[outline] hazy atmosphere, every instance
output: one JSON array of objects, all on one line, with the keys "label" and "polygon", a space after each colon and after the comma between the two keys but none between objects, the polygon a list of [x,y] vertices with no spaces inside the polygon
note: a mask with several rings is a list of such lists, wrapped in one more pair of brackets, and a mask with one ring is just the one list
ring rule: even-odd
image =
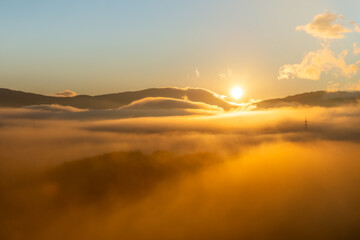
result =
[{"label": "hazy atmosphere", "polygon": [[12,240],[83,239],[170,239],[317,239],[360,239],[360,206],[360,173],[360,32],[359,3],[355,1],[210,1],[35,1],[9,1],[0,3],[0,171],[0,239]]}]

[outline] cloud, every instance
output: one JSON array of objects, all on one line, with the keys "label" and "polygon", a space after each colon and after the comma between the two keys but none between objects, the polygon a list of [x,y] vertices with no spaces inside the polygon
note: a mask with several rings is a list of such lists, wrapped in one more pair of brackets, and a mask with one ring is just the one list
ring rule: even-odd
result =
[{"label": "cloud", "polygon": [[140,100],[135,101],[130,104],[120,108],[124,110],[131,109],[144,110],[144,109],[148,110],[163,109],[199,109],[213,111],[222,111],[223,109],[217,106],[204,103],[200,102],[192,102],[185,98],[186,99],[161,98],[163,97],[147,97],[149,98],[144,98]]},{"label": "cloud", "polygon": [[[359,181],[360,110],[359,106],[336,108],[290,108],[265,111],[235,112],[212,116],[163,117],[110,120],[60,120],[5,119],[0,116],[0,180],[7,176],[12,181],[1,181],[0,190],[0,239],[52,239],[54,235],[67,239],[122,239],[173,239],[175,235],[188,239],[283,239],[303,233],[316,239],[342,239],[344,232],[352,236],[358,233],[358,206],[360,191],[357,185]],[[10,163],[23,170],[17,174],[8,170]],[[303,130],[305,114],[308,118],[308,131]],[[0,109],[4,111],[19,111],[19,109]],[[159,149],[171,152],[152,152]],[[205,154],[193,154],[198,152],[209,152]],[[334,231],[328,226],[337,226]],[[11,122],[11,126],[1,124]],[[40,111],[33,109],[25,109],[29,111]]]},{"label": "cloud", "polygon": [[[165,118],[141,119],[128,119],[103,121],[90,123],[83,127],[89,131],[125,134],[135,133],[142,134],[169,134],[174,133],[182,135],[186,135],[190,133],[196,133],[208,137],[212,135],[218,137],[221,142],[231,136],[237,136],[237,140],[233,140],[233,144],[244,145],[262,142],[273,141],[278,138],[283,138],[289,141],[311,141],[316,139],[360,142],[360,115],[359,104],[344,107],[331,108],[311,107],[313,108],[293,107],[261,111],[242,112],[197,118],[187,117],[174,117],[170,120]],[[306,114],[308,116],[309,124],[309,130],[304,133],[304,118]],[[336,101],[340,95],[328,96],[328,98]],[[224,145],[222,149],[228,149]],[[234,146],[228,142],[229,146]],[[205,149],[204,144],[201,148]]]},{"label": "cloud", "polygon": [[358,55],[360,52],[360,47],[357,47],[357,43],[354,43],[353,46],[353,51],[354,55]]},{"label": "cloud", "polygon": [[238,82],[239,80],[239,76],[235,73],[231,70],[233,69],[228,68],[225,72],[221,72],[219,75],[219,79],[222,81]]},{"label": "cloud", "polygon": [[[342,76],[348,78],[350,78],[357,73],[359,61],[351,64],[346,63],[345,58],[348,54],[348,50],[344,50],[338,55],[334,54],[330,49],[330,44],[328,41],[322,44],[323,49],[308,52],[304,57],[300,64],[287,64],[280,67],[279,72],[278,79],[286,79],[295,78],[313,80],[319,80],[323,73],[330,73],[336,76]],[[324,13],[316,15],[311,23],[296,27],[296,30],[305,32],[321,40],[340,39],[345,37],[344,33],[359,32],[360,29],[354,21],[349,22],[355,26],[353,30],[344,26],[342,21],[346,19],[341,15],[337,15],[326,10]],[[357,55],[360,51],[355,42],[353,46],[354,50],[354,54]],[[330,89],[334,89],[335,86],[330,86]]]},{"label": "cloud", "polygon": [[275,142],[247,148],[241,155],[227,156],[219,156],[215,154],[200,154],[180,155],[164,152],[145,154],[138,152],[123,152],[111,153],[68,163],[51,168],[44,173],[22,176],[20,180],[2,183],[0,206],[0,236],[4,239],[30,239],[43,240],[56,238],[77,239],[166,239],[289,239],[290,234],[295,239],[335,239],[349,239],[360,234],[357,227],[359,213],[358,206],[360,190],[357,185],[360,179],[358,172],[359,166],[358,157],[360,153],[358,146],[347,143],[322,141],[306,143]]},{"label": "cloud", "polygon": [[196,88],[162,87],[164,88],[153,88],[130,92],[124,92],[94,96],[83,95],[81,96],[64,98],[62,97],[53,97],[36,94],[28,93],[6,89],[0,89],[0,91],[6,93],[2,95],[0,92],[0,104],[5,107],[20,107],[32,105],[49,104],[56,104],[85,109],[118,109],[118,108],[129,104],[134,101],[149,97],[158,97],[178,99],[184,99],[184,96],[188,101],[197,102],[201,102],[210,105],[218,106],[227,111],[238,107],[237,105],[226,101],[226,99],[212,91],[206,89]]},{"label": "cloud", "polygon": [[[359,104],[334,108],[308,107],[287,108],[257,111],[246,111],[226,113],[215,115],[198,115],[153,117],[144,114],[137,118],[123,118],[113,119],[85,117],[94,113],[65,113],[73,116],[66,119],[54,118],[54,114],[66,114],[64,113],[54,113],[43,115],[43,110],[27,109],[1,109],[0,115],[0,177],[5,165],[26,166],[30,165],[39,166],[112,151],[142,150],[147,152],[158,150],[163,150],[182,153],[197,151],[235,152],[241,151],[247,146],[280,140],[305,142],[317,140],[326,140],[360,142],[360,111]],[[304,118],[307,114],[309,123],[308,131],[304,132]],[[41,121],[33,121],[37,114]],[[102,114],[96,112],[97,116]]]},{"label": "cloud", "polygon": [[322,74],[323,73],[330,72],[336,76],[343,76],[349,78],[353,76],[357,73],[358,69],[357,63],[348,65],[345,60],[346,55],[347,57],[348,51],[344,49],[340,54],[336,55],[329,49],[329,47],[324,45],[323,49],[312,52],[307,53],[300,64],[287,64],[282,66],[279,71],[278,79],[285,79],[296,78],[312,80],[319,80]]},{"label": "cloud", "polygon": [[353,31],[358,32],[360,32],[360,27],[353,21],[351,21],[351,23],[354,27]]},{"label": "cloud", "polygon": [[344,90],[351,91],[360,91],[360,80],[356,81],[358,82],[351,83],[347,83],[345,86]]},{"label": "cloud", "polygon": [[82,112],[87,111],[84,109],[79,109],[74,107],[68,106],[64,106],[56,104],[51,104],[49,105],[43,104],[39,105],[35,105],[25,106],[24,109],[28,109],[39,110],[55,112]]},{"label": "cloud", "polygon": [[327,87],[326,91],[329,92],[336,92],[340,90],[340,84],[339,82],[329,81],[327,85]]},{"label": "cloud", "polygon": [[344,33],[349,33],[353,31],[351,29],[344,27],[342,23],[336,23],[337,20],[344,20],[344,17],[342,15],[338,15],[328,12],[330,11],[326,11],[323,13],[315,16],[312,22],[306,25],[304,25],[296,27],[297,32],[298,31],[304,31],[309,34],[317,38],[324,39],[340,39],[345,37]]},{"label": "cloud", "polygon": [[197,67],[195,70],[195,74],[196,78],[199,78],[200,77],[200,73]]},{"label": "cloud", "polygon": [[73,97],[77,95],[78,94],[73,91],[69,90],[65,90],[61,92],[58,92],[52,95],[59,97]]},{"label": "cloud", "polygon": [[180,99],[157,97],[148,97],[133,102],[117,109],[81,109],[69,106],[65,106],[54,104],[48,105],[44,104],[27,106],[22,108],[10,109],[0,109],[0,117],[4,119],[9,119],[13,118],[18,119],[72,119],[84,120],[107,119],[135,118],[138,117],[161,117],[170,116],[201,115],[212,115],[224,112],[223,108],[216,105],[212,105],[200,102],[194,102],[187,99]]},{"label": "cloud", "polygon": [[[345,91],[355,91],[359,92],[360,90],[360,80],[356,81],[358,82],[349,82],[341,86],[342,85],[338,82],[329,81],[328,84],[327,90],[328,92]],[[351,94],[350,92],[349,94]]]}]

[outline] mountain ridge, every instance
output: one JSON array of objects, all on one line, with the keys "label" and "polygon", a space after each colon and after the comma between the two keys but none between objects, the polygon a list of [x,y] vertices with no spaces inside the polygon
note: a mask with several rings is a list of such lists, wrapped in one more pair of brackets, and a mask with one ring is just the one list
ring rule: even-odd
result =
[{"label": "mountain ridge", "polygon": [[265,109],[283,107],[310,106],[333,107],[350,104],[356,104],[360,99],[360,91],[338,91],[334,92],[322,91],[311,91],[313,92],[308,92],[292,95],[282,98],[277,98],[265,100],[254,104],[258,109]]},{"label": "mountain ridge", "polygon": [[[23,107],[35,105],[48,105],[55,104],[65,106],[69,106],[81,109],[115,109],[124,107],[136,101],[149,98],[158,98],[180,100],[185,100],[191,102],[198,102],[219,107],[227,111],[238,107],[238,105],[228,102],[215,93],[205,89],[197,88],[187,88],[165,87],[163,88],[150,88],[137,91],[129,91],[90,96],[92,95],[79,95],[67,97],[49,96],[33,93],[14,90],[4,88],[0,88],[0,107]],[[264,100],[256,103],[250,104],[259,109],[266,109],[284,107],[310,106],[333,107],[350,104],[356,104],[360,99],[360,91],[339,91],[335,92],[319,91],[312,91],[288,96],[281,98],[276,98]]]},{"label": "mountain ridge", "polygon": [[130,91],[92,96],[88,95],[80,95],[69,97],[63,97],[49,96],[25,92],[2,88],[0,88],[0,106],[5,107],[23,107],[32,105],[49,104],[56,104],[66,106],[70,106],[83,109],[112,109],[122,107],[135,101],[149,97],[158,97],[178,99],[187,99],[193,102],[202,102],[211,105],[215,105],[224,109],[225,110],[229,110],[234,107],[234,105],[220,98],[217,94],[205,89],[195,88],[186,88],[186,89],[171,87],[167,87],[165,88],[152,88],[136,91]]}]

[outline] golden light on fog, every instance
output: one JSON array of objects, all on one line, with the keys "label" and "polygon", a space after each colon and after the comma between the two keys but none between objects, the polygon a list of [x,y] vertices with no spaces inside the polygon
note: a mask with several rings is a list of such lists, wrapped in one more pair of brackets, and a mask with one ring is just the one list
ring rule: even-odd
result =
[{"label": "golden light on fog", "polygon": [[239,87],[233,87],[231,91],[231,96],[235,99],[240,99],[243,95],[243,89]]}]

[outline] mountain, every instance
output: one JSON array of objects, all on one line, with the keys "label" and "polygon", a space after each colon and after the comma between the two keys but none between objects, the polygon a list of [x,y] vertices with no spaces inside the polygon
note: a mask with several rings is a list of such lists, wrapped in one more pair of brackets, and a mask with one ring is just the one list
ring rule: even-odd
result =
[{"label": "mountain", "polygon": [[281,98],[271,99],[262,101],[255,104],[258,109],[279,108],[277,107],[311,106],[332,107],[341,106],[339,105],[356,104],[360,99],[360,91],[347,92],[345,91],[332,92],[320,91],[304,93]]},{"label": "mountain", "polygon": [[[37,94],[0,88],[0,107],[22,107],[36,105],[46,105],[55,104],[63,106],[69,106],[81,109],[116,109],[122,107],[127,110],[138,108],[157,108],[201,108],[201,104],[205,104],[209,106],[219,107],[227,111],[237,107],[223,99],[215,93],[205,89],[168,87],[166,88],[153,88],[137,91],[131,91],[109,94],[93,96],[87,95],[79,95],[72,97],[62,97],[48,96]],[[332,107],[349,104],[356,104],[360,99],[360,91],[347,92],[343,91],[334,92],[316,91],[289,96],[282,98],[278,98],[261,101],[253,104],[259,109],[265,109],[282,107],[313,106]]]},{"label": "mountain", "polygon": [[0,107],[21,107],[33,105],[55,104],[74,107],[82,109],[115,109],[129,104],[137,100],[148,98],[163,98],[182,99],[186,99],[192,102],[201,102],[210,105],[214,105],[222,108],[225,110],[229,110],[235,106],[222,99],[216,94],[210,91],[203,89],[166,87],[168,88],[152,88],[139,91],[131,91],[109,94],[93,96],[85,95],[79,95],[72,97],[62,97],[48,96],[37,94],[11,90],[9,89],[0,88]]}]

